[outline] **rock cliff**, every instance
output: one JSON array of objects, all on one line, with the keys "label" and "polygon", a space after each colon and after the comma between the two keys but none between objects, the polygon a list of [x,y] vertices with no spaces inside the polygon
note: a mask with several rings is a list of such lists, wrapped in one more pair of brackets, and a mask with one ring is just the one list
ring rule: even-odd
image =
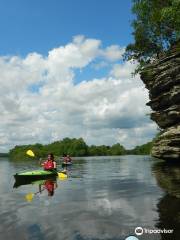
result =
[{"label": "rock cliff", "polygon": [[140,74],[141,78],[149,92],[149,96],[150,100],[147,104],[153,111],[151,114],[151,119],[155,121],[162,131],[160,135],[156,139],[153,146],[152,151],[152,156],[163,159],[180,159],[180,42],[168,52],[160,56],[159,60],[156,61],[148,65],[144,68]]}]

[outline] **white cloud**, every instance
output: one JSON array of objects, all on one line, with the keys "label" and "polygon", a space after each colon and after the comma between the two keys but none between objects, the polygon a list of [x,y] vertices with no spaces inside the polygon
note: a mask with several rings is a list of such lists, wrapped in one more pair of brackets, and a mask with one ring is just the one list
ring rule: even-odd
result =
[{"label": "white cloud", "polygon": [[49,68],[51,69],[51,67],[53,72],[55,66],[57,68],[60,66],[66,68],[80,68],[84,67],[92,61],[98,54],[99,49],[101,42],[100,40],[92,39],[86,39],[81,36],[78,36],[74,38],[73,42],[66,45],[67,46],[63,46],[54,49],[49,52],[48,59]]},{"label": "white cloud", "polygon": [[130,62],[126,62],[122,64],[114,64],[114,65],[110,73],[110,74],[116,78],[129,79],[133,78],[132,77],[132,74],[134,71],[137,65],[136,63],[132,62],[128,61]]},{"label": "white cloud", "polygon": [[[119,64],[115,62],[108,76],[100,79],[91,79],[91,81],[82,81],[75,85],[74,81],[76,74],[75,69],[81,69],[89,66],[94,61],[99,59],[105,61],[108,59],[112,61],[119,60],[121,48],[117,46],[110,46],[105,49],[101,48],[101,41],[94,39],[87,39],[83,36],[76,36],[71,43],[51,50],[46,57],[36,53],[32,53],[23,58],[16,56],[8,57],[0,56],[0,109],[1,113],[0,132],[0,151],[4,151],[18,144],[25,144],[38,142],[47,143],[65,137],[82,137],[86,140],[88,144],[112,144],[118,141],[128,147],[133,146],[139,143],[149,140],[152,135],[147,129],[151,129],[155,133],[155,125],[151,123],[146,115],[145,115],[150,109],[144,105],[148,100],[148,94],[138,76],[135,79],[130,76],[135,66],[129,63]],[[114,53],[116,48],[117,55]]]},{"label": "white cloud", "polygon": [[125,48],[123,47],[121,47],[117,45],[112,45],[110,46],[109,46],[101,52],[102,56],[106,58],[108,60],[113,62],[118,60],[122,59],[122,56],[125,50]]}]

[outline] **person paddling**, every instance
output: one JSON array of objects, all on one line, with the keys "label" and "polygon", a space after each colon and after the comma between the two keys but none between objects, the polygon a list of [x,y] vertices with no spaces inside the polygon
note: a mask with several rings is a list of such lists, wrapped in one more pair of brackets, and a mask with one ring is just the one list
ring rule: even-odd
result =
[{"label": "person paddling", "polygon": [[67,154],[67,161],[68,163],[72,163],[72,159],[69,154],[68,156]]},{"label": "person paddling", "polygon": [[72,157],[71,159],[70,155],[65,155],[63,158],[63,162],[67,164],[68,163],[72,163]]},{"label": "person paddling", "polygon": [[50,171],[51,170],[55,170],[56,168],[56,163],[54,159],[54,156],[51,152],[49,155],[48,153],[48,157],[47,160],[43,163],[40,165],[44,167],[44,170]]}]

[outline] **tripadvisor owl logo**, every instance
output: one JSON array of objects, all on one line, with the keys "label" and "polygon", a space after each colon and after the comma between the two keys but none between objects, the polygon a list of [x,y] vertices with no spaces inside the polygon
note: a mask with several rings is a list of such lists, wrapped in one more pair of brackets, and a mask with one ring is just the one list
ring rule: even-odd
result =
[{"label": "tripadvisor owl logo", "polygon": [[135,234],[138,236],[143,234],[143,228],[141,227],[136,227],[135,230]]}]

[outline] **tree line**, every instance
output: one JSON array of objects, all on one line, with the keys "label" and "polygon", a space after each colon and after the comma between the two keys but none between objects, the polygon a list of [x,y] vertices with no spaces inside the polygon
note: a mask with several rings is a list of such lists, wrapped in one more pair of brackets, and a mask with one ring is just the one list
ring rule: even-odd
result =
[{"label": "tree line", "polygon": [[82,138],[77,139],[75,138],[69,139],[71,138],[64,138],[64,139],[57,141],[54,142],[49,144],[43,145],[39,143],[27,145],[22,145],[16,146],[8,152],[11,159],[19,160],[28,158],[27,154],[26,156],[26,152],[29,148],[30,149],[34,152],[37,158],[44,157],[46,157],[48,153],[52,153],[56,156],[63,156],[64,154],[68,154],[75,157],[77,156],[81,157],[82,156],[113,156],[117,155],[134,154],[150,154],[152,144],[150,143],[135,147],[135,148],[130,150],[126,150],[120,143],[117,143],[111,146],[104,145],[96,146],[94,145],[88,146]]},{"label": "tree line", "polygon": [[0,153],[0,157],[8,157],[10,155],[7,153]]}]

